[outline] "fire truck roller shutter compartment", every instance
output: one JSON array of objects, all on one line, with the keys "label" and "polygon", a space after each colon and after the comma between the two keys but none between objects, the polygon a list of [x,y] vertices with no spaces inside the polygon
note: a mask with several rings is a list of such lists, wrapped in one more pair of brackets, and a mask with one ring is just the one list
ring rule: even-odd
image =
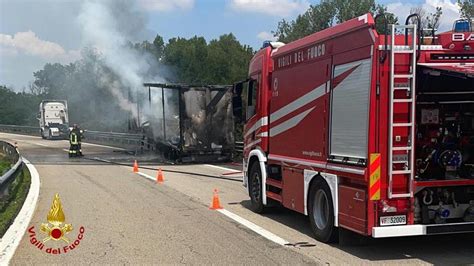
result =
[{"label": "fire truck roller shutter compartment", "polygon": [[369,95],[371,82],[371,74],[372,58],[362,60],[353,62],[346,64],[335,66],[334,70],[331,111],[332,118],[331,122],[330,139],[330,155],[333,157],[346,157],[358,159],[367,159]]}]

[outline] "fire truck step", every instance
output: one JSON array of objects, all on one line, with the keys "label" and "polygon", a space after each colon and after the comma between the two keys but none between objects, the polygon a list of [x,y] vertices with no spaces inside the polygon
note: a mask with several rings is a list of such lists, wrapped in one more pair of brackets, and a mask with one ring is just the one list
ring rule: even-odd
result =
[{"label": "fire truck step", "polygon": [[411,90],[411,88],[407,86],[398,86],[394,87],[394,90]]},{"label": "fire truck step", "polygon": [[411,49],[407,50],[395,50],[392,52],[397,53],[411,53],[415,52]]},{"label": "fire truck step", "polygon": [[409,103],[413,102],[413,99],[394,99],[393,102],[396,103]]},{"label": "fire truck step", "polygon": [[397,160],[399,161],[394,161],[391,163],[395,164],[399,164],[403,163],[407,164],[410,163],[406,160]]},{"label": "fire truck step", "polygon": [[391,174],[411,174],[411,170],[395,170],[391,172],[393,173]]},{"label": "fire truck step", "polygon": [[282,183],[281,181],[269,178],[266,179],[266,184],[280,189],[282,188]]},{"label": "fire truck step", "polygon": [[267,197],[277,201],[280,202],[282,202],[282,196],[276,193],[269,191],[267,191],[266,194]]},{"label": "fire truck step", "polygon": [[409,127],[413,125],[412,123],[394,123],[393,126],[396,127]]},{"label": "fire truck step", "polygon": [[396,74],[392,76],[395,78],[409,78],[407,79],[413,78],[413,74]]},{"label": "fire truck step", "polygon": [[390,196],[388,197],[391,198],[405,198],[413,196],[410,194],[412,193],[403,193],[401,194],[393,194]]},{"label": "fire truck step", "polygon": [[393,147],[392,150],[395,151],[403,151],[407,150],[407,151],[412,149],[413,148],[409,146],[407,147]]}]

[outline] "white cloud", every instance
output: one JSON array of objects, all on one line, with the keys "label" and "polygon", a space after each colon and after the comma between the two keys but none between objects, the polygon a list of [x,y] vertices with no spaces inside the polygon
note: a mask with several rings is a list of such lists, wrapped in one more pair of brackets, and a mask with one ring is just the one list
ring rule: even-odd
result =
[{"label": "white cloud", "polygon": [[309,8],[310,4],[307,0],[231,0],[230,6],[235,10],[247,12],[262,13],[268,15],[287,17],[296,13],[301,13],[305,11]]},{"label": "white cloud", "polygon": [[195,0],[138,0],[139,4],[145,9],[149,11],[169,11],[177,9],[193,9]]},{"label": "white cloud", "polygon": [[275,41],[277,38],[272,35],[274,34],[264,31],[259,33],[258,32],[257,37],[258,39],[264,41],[268,40],[273,41]]},{"label": "white cloud", "polygon": [[35,33],[31,31],[25,32],[18,32],[13,35],[3,34],[0,33],[0,53],[3,55],[10,55],[12,56],[20,54],[24,54],[38,57],[50,60],[57,60],[61,62],[70,62],[76,60],[80,57],[80,52],[75,50],[66,51],[63,47],[56,43],[44,40],[37,37]]},{"label": "white cloud", "polygon": [[425,2],[421,4],[415,4],[403,2],[394,2],[387,5],[388,11],[393,13],[399,17],[399,23],[404,23],[406,18],[409,14],[411,8],[421,6],[426,10],[427,14],[436,12],[436,7],[442,7],[442,11],[443,13],[441,17],[440,24],[438,31],[439,32],[450,30],[455,20],[460,17],[459,7],[456,1],[444,0],[425,0]]}]

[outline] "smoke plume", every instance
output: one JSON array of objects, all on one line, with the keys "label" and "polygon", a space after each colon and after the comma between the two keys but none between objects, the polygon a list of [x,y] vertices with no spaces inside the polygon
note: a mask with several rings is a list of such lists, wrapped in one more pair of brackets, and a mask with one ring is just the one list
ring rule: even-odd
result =
[{"label": "smoke plume", "polygon": [[100,82],[103,87],[107,88],[116,99],[116,102],[125,110],[130,112],[136,119],[138,115],[137,105],[131,102],[130,95],[138,99],[143,90],[143,82],[146,80],[153,80],[159,82],[164,82],[163,78],[155,76],[151,77],[149,76],[153,69],[158,67],[156,59],[147,53],[139,52],[132,47],[131,42],[146,39],[146,26],[147,18],[143,11],[136,5],[135,1],[121,0],[86,0],[82,6],[78,21],[81,26],[83,37],[86,41],[86,45],[95,48],[100,54],[106,66],[113,71],[115,75],[119,80],[113,80],[108,74],[97,73],[101,75]]}]

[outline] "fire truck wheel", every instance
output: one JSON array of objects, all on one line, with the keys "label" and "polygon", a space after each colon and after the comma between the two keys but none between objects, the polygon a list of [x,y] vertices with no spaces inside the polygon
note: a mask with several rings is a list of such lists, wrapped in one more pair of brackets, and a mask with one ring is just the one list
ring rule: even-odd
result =
[{"label": "fire truck wheel", "polygon": [[262,200],[262,186],[261,179],[262,180],[260,168],[259,163],[254,163],[251,168],[249,174],[249,187],[251,203],[251,207],[250,205],[251,210],[257,213],[262,213],[264,210],[264,206]]},{"label": "fire truck wheel", "polygon": [[334,225],[334,216],[333,201],[331,195],[330,189],[326,182],[320,179],[312,183],[308,200],[308,212],[311,224],[311,228],[314,234],[316,239],[323,242],[328,243],[337,241],[337,229]]}]

